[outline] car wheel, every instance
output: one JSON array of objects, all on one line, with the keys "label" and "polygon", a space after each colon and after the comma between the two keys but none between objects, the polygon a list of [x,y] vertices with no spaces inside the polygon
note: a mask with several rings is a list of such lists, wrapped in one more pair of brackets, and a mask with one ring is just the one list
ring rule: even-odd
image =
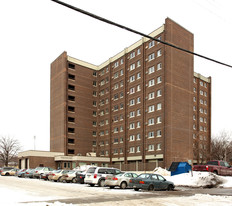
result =
[{"label": "car wheel", "polygon": [[135,191],[139,191],[139,189],[138,188],[134,188]]},{"label": "car wheel", "polygon": [[121,189],[125,189],[127,187],[127,183],[126,182],[122,182],[120,186]]},{"label": "car wheel", "polygon": [[114,186],[110,186],[110,189],[114,189]]},{"label": "car wheel", "polygon": [[6,173],[5,176],[9,176],[9,173]]},{"label": "car wheel", "polygon": [[174,190],[174,186],[172,185],[168,185],[167,191],[168,190],[169,191],[173,191]]},{"label": "car wheel", "polygon": [[92,187],[95,185],[93,184],[88,184]]},{"label": "car wheel", "polygon": [[59,177],[57,181],[58,182],[62,181],[61,180],[61,177]]},{"label": "car wheel", "polygon": [[101,181],[100,179],[99,185],[100,187],[104,187],[105,183],[105,180],[103,178]]},{"label": "car wheel", "polygon": [[77,183],[77,178],[73,178],[72,181],[72,183]]},{"label": "car wheel", "polygon": [[212,172],[215,174],[218,175],[218,172],[216,170]]},{"label": "car wheel", "polygon": [[154,186],[153,185],[149,185],[148,190],[149,191],[153,191],[154,190]]}]

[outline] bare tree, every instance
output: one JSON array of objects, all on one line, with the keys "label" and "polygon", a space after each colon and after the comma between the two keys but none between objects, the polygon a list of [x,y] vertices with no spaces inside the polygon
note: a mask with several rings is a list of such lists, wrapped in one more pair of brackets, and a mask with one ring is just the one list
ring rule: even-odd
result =
[{"label": "bare tree", "polygon": [[231,133],[230,133],[226,131],[221,131],[220,133],[215,136],[211,139],[211,159],[220,160],[224,160],[230,162],[232,161],[232,142]]},{"label": "bare tree", "polygon": [[9,137],[0,137],[0,161],[6,166],[8,166],[9,162],[14,159],[17,155],[21,148],[19,141],[13,138]]}]

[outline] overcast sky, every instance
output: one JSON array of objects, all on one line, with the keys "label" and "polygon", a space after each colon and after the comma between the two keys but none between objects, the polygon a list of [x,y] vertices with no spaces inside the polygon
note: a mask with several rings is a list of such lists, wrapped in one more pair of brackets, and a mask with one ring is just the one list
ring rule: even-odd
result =
[{"label": "overcast sky", "polygon": [[[93,64],[99,65],[141,38],[140,36],[98,21],[57,4],[49,0],[1,0],[0,5],[0,94],[1,99],[0,106],[0,136],[9,136],[20,140],[24,150],[34,149],[41,150],[49,150],[50,126],[50,63],[65,50],[68,55]],[[232,15],[231,11],[232,5],[232,0],[101,0],[63,0],[67,3],[96,14],[144,33],[148,34],[162,25],[163,25],[167,16],[172,19],[194,34],[194,48],[195,52],[226,63],[232,65]],[[232,69],[212,62],[195,57],[193,70],[207,77],[212,76],[212,135],[216,134],[223,130],[231,132],[232,102],[231,90],[232,86]],[[34,145],[34,136],[37,137]]]}]

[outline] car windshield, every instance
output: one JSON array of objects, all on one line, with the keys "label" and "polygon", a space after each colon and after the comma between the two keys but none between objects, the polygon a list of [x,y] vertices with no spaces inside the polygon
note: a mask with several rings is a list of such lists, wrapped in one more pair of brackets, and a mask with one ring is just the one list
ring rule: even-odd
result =
[{"label": "car windshield", "polygon": [[118,177],[119,177],[123,175],[125,173],[121,173],[119,174],[115,175]]},{"label": "car windshield", "polygon": [[142,174],[137,177],[138,178],[142,178],[146,179],[149,178],[150,175],[148,174]]},{"label": "car windshield", "polygon": [[42,170],[44,168],[42,167],[39,167],[35,168],[35,170]]},{"label": "car windshield", "polygon": [[94,173],[96,169],[95,167],[92,167],[88,169],[87,173]]},{"label": "car windshield", "polygon": [[67,173],[72,174],[76,172],[77,171],[72,170]]}]

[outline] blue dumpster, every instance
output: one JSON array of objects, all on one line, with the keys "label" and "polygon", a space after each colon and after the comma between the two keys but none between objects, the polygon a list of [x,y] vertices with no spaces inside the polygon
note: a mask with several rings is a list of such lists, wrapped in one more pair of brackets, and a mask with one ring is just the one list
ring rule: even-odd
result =
[{"label": "blue dumpster", "polygon": [[171,167],[170,165],[169,171],[171,171],[171,176],[180,174],[185,173],[189,173],[187,172],[191,171],[191,165],[190,165],[186,162],[172,162]]}]

